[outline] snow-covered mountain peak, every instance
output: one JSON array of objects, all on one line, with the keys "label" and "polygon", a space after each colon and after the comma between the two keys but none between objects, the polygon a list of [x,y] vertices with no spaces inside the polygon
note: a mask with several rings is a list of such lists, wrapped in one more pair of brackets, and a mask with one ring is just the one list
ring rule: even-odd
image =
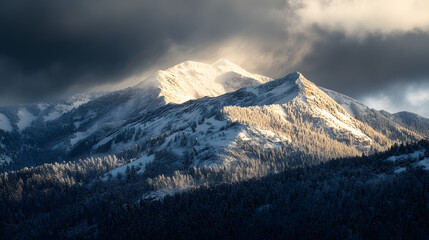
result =
[{"label": "snow-covered mountain peak", "polygon": [[[297,95],[295,97],[300,99],[306,102],[306,103],[316,105],[320,107],[323,105],[338,105],[334,100],[323,91],[315,84],[309,80],[302,74],[299,72],[294,72],[279,80],[282,82],[278,89],[283,89],[287,93],[293,92],[289,89],[294,89],[293,93]],[[342,108],[341,112],[345,112]]]},{"label": "snow-covered mountain peak", "polygon": [[[373,130],[369,130],[364,127],[362,123],[353,118],[344,108],[312,82],[307,79],[300,72],[295,72],[284,77],[256,87],[247,88],[247,91],[255,94],[255,105],[264,109],[263,111],[270,112],[272,116],[278,113],[287,118],[288,114],[284,115],[282,109],[288,109],[287,111],[297,112],[301,119],[311,119],[312,124],[321,128],[326,132],[334,134],[340,133],[352,138],[355,143],[357,148],[366,150],[373,140],[368,136],[375,136],[376,134]],[[234,120],[239,118],[237,117],[232,115]]]},{"label": "snow-covered mountain peak", "polygon": [[272,80],[267,77],[250,73],[230,61],[225,59],[221,59],[212,64],[209,64],[191,61],[186,61],[165,70],[158,70],[135,87],[139,88],[150,89],[157,88],[161,90],[159,96],[164,98],[166,103],[182,103],[192,99],[196,99],[207,96],[212,97],[218,96],[245,87],[258,85]]},{"label": "snow-covered mountain peak", "polygon": [[310,94],[315,94],[310,92],[312,91],[315,91],[317,89],[318,91],[318,88],[314,83],[307,79],[304,75],[299,72],[295,72],[286,76],[285,79],[298,87],[301,93],[305,95]]},{"label": "snow-covered mountain peak", "polygon": [[296,72],[284,77],[289,80],[289,85],[291,81],[297,90],[297,95],[296,97],[312,107],[311,108],[329,112],[335,115],[340,114],[342,118],[347,118],[347,119],[351,117],[349,113],[345,109],[326,93],[315,84],[306,78],[300,72]]},{"label": "snow-covered mountain peak", "polygon": [[309,87],[313,87],[317,86],[304,77],[304,75],[299,72],[295,72],[289,74],[284,77],[277,80],[274,80],[279,82],[278,86],[282,85],[284,87],[288,87],[293,86],[297,87],[301,90],[305,90],[303,89]]},{"label": "snow-covered mountain peak", "polygon": [[266,105],[275,104],[284,104],[292,100],[297,99],[303,102],[308,103],[315,103],[316,98],[318,101],[322,98],[330,98],[313,83],[307,79],[302,74],[298,72],[294,72],[280,79],[274,80],[269,83],[259,86],[251,88],[248,90],[256,93],[260,95],[266,95],[265,99],[262,103]]}]

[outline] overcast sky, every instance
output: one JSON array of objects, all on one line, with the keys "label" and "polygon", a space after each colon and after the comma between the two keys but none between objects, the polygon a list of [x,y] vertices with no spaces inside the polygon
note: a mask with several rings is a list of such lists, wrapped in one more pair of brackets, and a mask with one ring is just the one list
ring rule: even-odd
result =
[{"label": "overcast sky", "polygon": [[222,57],[237,63],[247,70],[276,78],[298,70],[316,84],[343,93],[360,100],[372,107],[393,112],[404,110],[416,112],[429,118],[429,40],[429,0],[263,0],[72,0],[1,0],[0,8],[0,104],[28,102],[90,89],[99,86],[113,85],[159,68],[164,68],[186,60],[210,62]]}]

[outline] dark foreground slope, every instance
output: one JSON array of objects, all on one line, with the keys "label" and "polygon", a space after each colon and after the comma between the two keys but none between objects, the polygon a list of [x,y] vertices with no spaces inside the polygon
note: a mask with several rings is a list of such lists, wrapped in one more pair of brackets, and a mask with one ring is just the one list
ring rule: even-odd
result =
[{"label": "dark foreground slope", "polygon": [[[0,175],[2,187],[0,194],[1,214],[0,230],[2,239],[281,239],[429,239],[429,171],[421,163],[426,162],[429,149],[429,142],[422,141],[414,144],[395,146],[388,151],[374,155],[333,160],[313,167],[291,169],[278,174],[231,184],[221,184],[177,193],[159,200],[139,200],[146,183],[129,173],[120,181],[109,182],[89,181],[92,177],[118,164],[116,158],[91,159],[67,165],[46,165],[40,168]],[[389,157],[418,152],[417,158],[407,157],[393,161],[386,161]]]},{"label": "dark foreground slope", "polygon": [[[393,172],[394,164],[382,160],[386,156],[410,151],[413,147],[409,146],[402,148],[393,148],[390,153],[384,153],[368,157],[352,158],[331,161],[314,167],[295,169],[279,174],[230,185],[225,184],[209,188],[204,188],[168,197],[161,202],[143,202],[139,205],[122,210],[117,209],[109,218],[104,218],[100,227],[100,236],[129,239],[147,238],[152,239],[315,239],[429,239],[429,172],[423,168],[408,167],[407,171],[398,174]],[[425,143],[427,151],[429,146]]]}]

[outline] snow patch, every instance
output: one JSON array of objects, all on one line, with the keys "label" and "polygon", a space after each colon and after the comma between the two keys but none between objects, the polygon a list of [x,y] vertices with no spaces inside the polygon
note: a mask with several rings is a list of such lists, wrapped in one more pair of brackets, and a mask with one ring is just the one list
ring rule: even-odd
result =
[{"label": "snow patch", "polygon": [[50,121],[54,120],[58,118],[62,115],[61,113],[57,111],[52,111],[54,112],[50,112],[47,116],[44,117],[44,121]]},{"label": "snow patch", "polygon": [[125,175],[127,167],[131,167],[130,168],[133,166],[136,168],[140,168],[140,170],[136,173],[144,173],[146,165],[154,160],[155,156],[156,155],[149,155],[151,156],[145,155],[144,155],[132,162],[119,167],[112,170],[105,174],[103,179],[104,181],[108,180],[109,175],[116,177],[120,174]]},{"label": "snow patch", "polygon": [[70,142],[71,146],[75,145],[77,143],[81,140],[85,139],[86,138],[95,132],[100,128],[101,124],[99,123],[95,123],[94,125],[85,131],[83,132],[77,132],[72,136],[74,137],[70,138]]},{"label": "snow patch", "polygon": [[[78,94],[65,99],[60,103],[53,105],[53,109],[45,116],[44,117],[44,121],[50,121],[54,120],[58,118],[64,114],[71,111],[88,102],[98,97],[103,95],[104,94],[100,92],[96,92],[94,93],[82,94]],[[42,111],[42,108],[46,109],[47,107],[42,104],[38,104],[39,107]]]},{"label": "snow patch", "polygon": [[[424,158],[423,157],[425,152],[425,150],[420,150],[412,153],[399,155],[400,156],[391,156],[384,160],[386,161],[390,161],[395,163],[399,165],[399,166],[395,168],[394,173],[400,173],[405,171],[406,170],[406,166],[410,166],[414,167],[423,166],[424,169],[429,171],[429,158]],[[424,159],[420,160],[422,158]]]},{"label": "snow patch", "polygon": [[426,168],[426,170],[429,170],[429,158],[424,158],[424,159],[416,163],[417,166],[424,166],[422,167]]},{"label": "snow patch", "polygon": [[154,201],[163,200],[167,195],[171,196],[175,194],[183,192],[189,190],[189,188],[180,188],[176,189],[163,189],[155,191],[153,191],[143,194],[142,199],[145,200],[149,200]]},{"label": "snow patch", "polygon": [[17,124],[18,127],[20,131],[24,130],[26,128],[31,125],[31,124],[37,117],[35,116],[31,113],[25,108],[22,108],[18,110],[18,114],[19,120]]},{"label": "snow patch", "polygon": [[[341,121],[335,117],[329,112],[324,109],[316,108],[319,113],[321,118],[326,120],[330,127],[341,130],[341,129],[346,130],[354,135],[358,138],[370,139],[367,135],[365,135],[361,130],[349,125],[353,125],[349,122],[347,125],[345,121],[343,121]],[[342,114],[342,116],[343,120],[346,120],[343,118],[347,118],[346,116]]]},{"label": "snow patch", "polygon": [[37,103],[37,107],[38,107],[40,111],[43,111],[50,105],[46,103],[39,103],[38,105]]},{"label": "snow patch", "polygon": [[346,110],[348,114],[355,118],[356,117],[355,113],[357,113],[361,114],[370,110],[367,106],[360,102],[354,99],[340,93],[335,92],[331,90],[320,87],[319,88],[319,89],[326,93],[326,94],[339,104]]},{"label": "snow patch", "polygon": [[70,140],[70,144],[73,146],[74,145],[81,140],[85,138],[89,135],[87,132],[76,132],[74,136]]},{"label": "snow patch", "polygon": [[390,161],[394,162],[403,160],[407,160],[408,158],[417,159],[418,159],[420,155],[423,155],[424,151],[423,150],[417,151],[416,151],[412,153],[408,154],[404,154],[397,156],[391,156],[384,161]]},{"label": "snow patch", "polygon": [[250,126],[246,131],[243,131],[238,134],[238,138],[239,138],[243,141],[251,141],[258,144],[263,146],[265,148],[276,148],[280,147],[282,143],[290,141],[290,139],[286,137],[280,135],[272,131],[263,129],[254,126]]},{"label": "snow patch", "polygon": [[9,132],[13,130],[13,128],[8,118],[4,114],[0,113],[0,129],[5,130],[3,131]]},{"label": "snow patch", "polygon": [[9,156],[2,154],[0,156],[0,165],[8,164],[9,163],[13,161]]}]

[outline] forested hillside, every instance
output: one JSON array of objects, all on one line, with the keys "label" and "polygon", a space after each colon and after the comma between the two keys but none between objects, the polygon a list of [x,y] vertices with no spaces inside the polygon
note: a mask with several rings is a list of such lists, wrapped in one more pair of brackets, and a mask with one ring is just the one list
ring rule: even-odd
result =
[{"label": "forested hillside", "polygon": [[[147,194],[154,187],[135,174],[135,169],[129,169],[121,179],[101,181],[98,176],[120,163],[120,159],[114,156],[104,158],[83,160],[78,163],[53,164],[1,174],[0,180],[3,187],[0,192],[1,216],[0,230],[2,239],[84,239],[229,239],[309,239],[426,239],[429,235],[429,170],[429,141],[421,141],[406,145],[395,145],[387,151],[367,156],[336,159],[315,166],[290,169],[280,173],[244,181],[202,186],[184,191],[176,191],[166,195],[152,197]],[[179,186],[187,179],[172,177],[169,181]],[[159,183],[167,182],[166,178]]]}]

